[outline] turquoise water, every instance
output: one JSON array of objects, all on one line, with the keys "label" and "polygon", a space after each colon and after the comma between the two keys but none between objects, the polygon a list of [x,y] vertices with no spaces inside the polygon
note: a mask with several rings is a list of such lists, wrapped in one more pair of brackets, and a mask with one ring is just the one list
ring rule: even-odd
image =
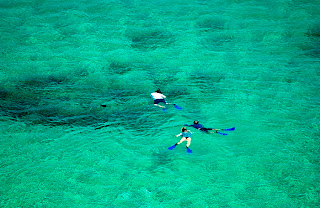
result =
[{"label": "turquoise water", "polygon": [[[200,0],[156,1],[123,0],[113,1],[51,1],[45,0],[25,1],[0,1],[1,60],[0,77],[0,165],[0,207],[12,208],[45,207],[90,207],[94,208],[107,207],[173,207],[236,207],[319,207],[319,163],[320,45],[320,2],[315,0],[246,1],[242,0],[210,1]],[[191,147],[193,154],[186,154],[185,142],[170,152],[167,148],[180,140],[176,137],[184,123],[191,124],[194,120],[198,120],[207,127],[220,128],[237,127],[230,135],[203,134],[194,130]],[[184,108],[180,111],[169,105],[166,113],[153,106],[149,94],[159,87],[169,100]]]}]

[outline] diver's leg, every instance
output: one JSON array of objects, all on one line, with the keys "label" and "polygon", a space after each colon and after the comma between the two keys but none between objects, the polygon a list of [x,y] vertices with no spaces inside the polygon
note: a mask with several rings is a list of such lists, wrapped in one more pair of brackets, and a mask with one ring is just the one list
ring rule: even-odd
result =
[{"label": "diver's leg", "polygon": [[181,139],[177,144],[177,145],[182,143],[182,142],[186,140],[185,136],[184,138],[183,136]]},{"label": "diver's leg", "polygon": [[189,137],[185,140],[187,140],[187,144],[186,147],[188,148],[190,146],[191,142],[191,138]]}]

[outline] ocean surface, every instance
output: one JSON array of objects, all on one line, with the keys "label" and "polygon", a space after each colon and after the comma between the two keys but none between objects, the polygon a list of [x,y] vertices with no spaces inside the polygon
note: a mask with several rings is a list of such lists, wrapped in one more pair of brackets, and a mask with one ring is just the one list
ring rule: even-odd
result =
[{"label": "ocean surface", "polygon": [[[221,208],[311,208],[320,207],[320,123],[319,118],[320,90],[320,0],[267,0],[263,1],[243,0],[149,0],[94,0],[63,1],[49,0],[0,0],[0,164],[0,207],[7,208],[148,208]],[[235,131],[225,131],[229,135],[205,134],[193,128],[191,154],[186,153],[185,142],[171,151],[166,149],[181,140],[174,135],[179,134],[184,124],[192,124],[195,119],[206,127],[217,128],[228,128],[235,127]],[[167,101],[179,105],[183,110],[175,109],[173,105],[167,105],[166,112],[154,106],[149,94],[159,88],[167,97]]]}]

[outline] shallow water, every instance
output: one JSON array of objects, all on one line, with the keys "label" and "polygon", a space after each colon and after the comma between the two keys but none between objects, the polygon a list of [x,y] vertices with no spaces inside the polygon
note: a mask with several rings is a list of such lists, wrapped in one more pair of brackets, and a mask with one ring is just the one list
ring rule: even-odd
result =
[{"label": "shallow water", "polygon": [[[0,9],[3,19],[0,25],[1,36],[0,109],[1,207],[205,207],[317,207],[319,203],[319,111],[320,5],[319,1],[233,1],[153,1],[147,2],[130,0],[114,1],[42,1],[24,1],[0,2]],[[226,136],[197,132],[194,128],[191,147],[193,154],[187,154],[183,143],[172,151],[166,150],[180,139],[175,137],[184,124],[190,124],[197,119],[207,127],[220,128],[237,127],[235,131]],[[184,108],[180,111],[169,105],[166,112],[153,106],[149,94],[159,87],[169,100]]]}]

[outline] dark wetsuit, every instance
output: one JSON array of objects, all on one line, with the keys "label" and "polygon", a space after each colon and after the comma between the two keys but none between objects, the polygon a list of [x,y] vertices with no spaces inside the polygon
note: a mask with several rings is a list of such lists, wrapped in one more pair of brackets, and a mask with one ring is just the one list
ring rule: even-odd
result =
[{"label": "dark wetsuit", "polygon": [[184,126],[193,127],[200,130],[201,131],[206,132],[204,133],[209,133],[208,130],[213,130],[213,128],[206,128],[201,124],[197,124],[189,125],[185,124]]},{"label": "dark wetsuit", "polygon": [[154,104],[159,104],[161,102],[166,104],[167,102],[163,99],[156,99],[155,101],[154,99]]}]

